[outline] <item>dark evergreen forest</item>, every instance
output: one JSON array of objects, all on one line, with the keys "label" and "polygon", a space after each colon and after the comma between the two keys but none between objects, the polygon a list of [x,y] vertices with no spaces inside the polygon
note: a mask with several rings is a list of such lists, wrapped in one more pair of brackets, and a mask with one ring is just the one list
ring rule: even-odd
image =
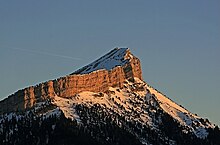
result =
[{"label": "dark evergreen forest", "polygon": [[142,125],[136,122],[132,121],[128,121],[122,116],[116,113],[109,113],[104,107],[97,104],[91,107],[89,107],[82,105],[78,105],[76,108],[77,112],[80,113],[80,122],[73,120],[65,118],[64,113],[59,116],[52,115],[46,118],[44,117],[36,117],[36,115],[30,111],[29,114],[24,117],[17,119],[13,117],[9,120],[6,119],[1,121],[0,142],[1,145],[71,145],[140,145],[143,143],[139,140],[145,139],[149,143],[156,145],[163,144],[161,145],[171,144],[173,140],[179,145],[220,145],[220,131],[218,127],[209,130],[209,136],[205,139],[200,139],[196,138],[193,134],[184,134],[180,125],[171,118],[168,114],[164,114],[162,118],[163,123],[160,127],[161,130],[157,132],[146,125]]}]

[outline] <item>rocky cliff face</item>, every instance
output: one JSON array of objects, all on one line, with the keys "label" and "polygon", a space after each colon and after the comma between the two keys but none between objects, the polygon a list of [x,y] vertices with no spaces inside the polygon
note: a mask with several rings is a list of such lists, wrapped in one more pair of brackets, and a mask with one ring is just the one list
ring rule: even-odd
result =
[{"label": "rocky cliff face", "polygon": [[47,99],[52,98],[57,95],[64,98],[70,97],[76,95],[76,94],[84,91],[99,92],[103,92],[107,91],[109,87],[121,87],[126,79],[133,81],[132,80],[136,77],[142,80],[142,74],[141,67],[139,59],[132,55],[128,48],[116,48],[99,59],[77,71],[69,75],[60,78],[55,80],[51,80],[37,85],[22,89],[11,95],[7,98],[0,102],[0,114],[6,113],[14,111],[22,111],[30,108],[37,103]]}]

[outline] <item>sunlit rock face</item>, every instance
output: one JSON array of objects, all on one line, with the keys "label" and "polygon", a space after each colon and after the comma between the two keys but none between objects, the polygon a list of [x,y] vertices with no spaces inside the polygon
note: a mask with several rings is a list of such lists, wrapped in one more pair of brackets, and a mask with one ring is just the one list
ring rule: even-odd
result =
[{"label": "sunlit rock face", "polygon": [[101,92],[107,91],[111,87],[122,87],[125,80],[129,80],[132,81],[136,77],[143,81],[140,60],[133,55],[128,48],[116,48],[111,51],[105,55],[88,65],[78,70],[71,74],[64,77],[59,78],[55,80],[51,80],[34,86],[28,87],[18,91],[11,95],[7,98],[0,102],[0,114],[6,113],[14,111],[21,111],[30,108],[37,103],[47,99],[52,98],[57,95],[64,98],[73,96],[79,93],[84,91]]}]

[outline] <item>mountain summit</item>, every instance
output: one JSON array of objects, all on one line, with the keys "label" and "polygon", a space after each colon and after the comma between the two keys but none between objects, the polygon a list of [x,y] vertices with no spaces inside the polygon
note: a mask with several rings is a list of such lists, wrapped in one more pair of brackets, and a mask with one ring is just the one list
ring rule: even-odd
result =
[{"label": "mountain summit", "polygon": [[202,118],[190,112],[186,109],[171,100],[166,96],[143,81],[140,60],[131,53],[129,48],[115,48],[104,56],[67,76],[25,88],[16,92],[0,102],[0,144],[6,145],[15,144],[19,144],[23,145],[28,144],[36,144],[81,145],[90,145],[94,144],[107,145],[113,144],[126,145],[152,144],[158,145],[162,144],[177,145],[195,145],[220,144],[219,138],[220,134],[219,128],[213,124],[207,119]]}]

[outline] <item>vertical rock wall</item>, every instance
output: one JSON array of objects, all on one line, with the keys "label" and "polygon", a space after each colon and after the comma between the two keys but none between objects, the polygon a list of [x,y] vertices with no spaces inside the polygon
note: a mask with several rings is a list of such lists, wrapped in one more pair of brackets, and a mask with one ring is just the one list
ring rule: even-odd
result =
[{"label": "vertical rock wall", "polygon": [[106,91],[110,87],[122,87],[125,80],[128,79],[132,80],[135,77],[142,79],[141,65],[139,59],[134,57],[125,65],[116,67],[109,71],[105,70],[99,70],[88,74],[78,75],[70,75],[54,80],[39,84],[39,85],[29,87],[19,91],[0,102],[0,114],[9,112],[14,111],[22,111],[26,109],[30,108],[38,102],[44,101],[49,98],[53,98],[56,95],[63,97],[70,97],[74,95],[83,91],[102,92]]}]

